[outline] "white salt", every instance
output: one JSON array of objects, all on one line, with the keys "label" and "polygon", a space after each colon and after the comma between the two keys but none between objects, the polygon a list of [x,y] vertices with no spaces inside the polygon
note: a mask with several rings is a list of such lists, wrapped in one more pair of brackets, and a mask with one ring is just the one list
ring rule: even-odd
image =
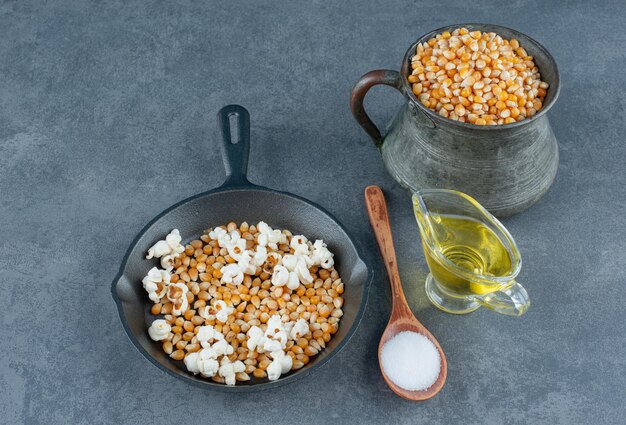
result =
[{"label": "white salt", "polygon": [[408,331],[404,331],[399,333],[385,343],[381,351],[381,365],[388,378],[396,385],[406,390],[425,390],[435,383],[439,375],[441,361],[439,353],[434,344],[427,338],[419,333]]}]

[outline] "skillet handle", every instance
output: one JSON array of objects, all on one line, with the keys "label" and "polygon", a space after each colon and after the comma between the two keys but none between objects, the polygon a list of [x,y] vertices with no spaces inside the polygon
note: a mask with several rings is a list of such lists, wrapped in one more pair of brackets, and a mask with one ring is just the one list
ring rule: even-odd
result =
[{"label": "skillet handle", "polygon": [[218,124],[222,137],[222,152],[227,178],[222,186],[247,186],[251,185],[247,178],[247,172],[249,155],[250,139],[250,123],[249,112],[242,106],[233,104],[223,107],[217,114]]}]

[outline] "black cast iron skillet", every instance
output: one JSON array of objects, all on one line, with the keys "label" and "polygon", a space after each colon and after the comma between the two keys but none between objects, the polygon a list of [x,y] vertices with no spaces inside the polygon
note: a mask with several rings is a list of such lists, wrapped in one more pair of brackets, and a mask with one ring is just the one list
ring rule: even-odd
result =
[{"label": "black cast iron skillet", "polygon": [[[147,224],[132,243],[124,258],[118,275],[112,285],[112,294],[118,308],[121,321],[132,343],[153,364],[164,371],[188,383],[207,389],[232,392],[257,390],[271,388],[294,381],[309,374],[327,362],[343,348],[355,331],[363,315],[372,274],[370,268],[364,261],[357,247],[340,224],[324,209],[301,197],[255,185],[249,182],[246,176],[249,152],[250,124],[248,111],[239,105],[229,105],[218,111],[218,122],[222,135],[222,148],[227,178],[221,187],[193,196],[174,205],[160,214]],[[266,221],[272,227],[290,230],[296,234],[302,234],[311,239],[323,239],[334,254],[336,266],[345,284],[343,314],[338,331],[323,350],[301,369],[282,376],[279,380],[270,382],[266,379],[256,379],[233,386],[228,386],[195,376],[187,372],[182,361],[174,361],[162,351],[160,342],[154,342],[148,337],[147,328],[156,317],[150,313],[151,302],[143,288],[141,281],[151,267],[158,266],[158,261],[145,259],[147,249],[174,229],[178,227],[185,243],[198,238],[205,229],[233,221],[254,224],[261,220]],[[238,135],[231,135],[231,120],[237,129]]]}]

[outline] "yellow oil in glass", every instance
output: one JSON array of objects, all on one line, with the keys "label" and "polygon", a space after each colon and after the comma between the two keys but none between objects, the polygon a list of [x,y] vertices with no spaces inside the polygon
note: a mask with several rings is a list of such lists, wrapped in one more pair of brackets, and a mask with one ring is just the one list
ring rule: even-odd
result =
[{"label": "yellow oil in glass", "polygon": [[[430,214],[431,226],[436,228],[437,237],[433,238],[435,246],[431,247],[424,243],[424,251],[430,270],[437,282],[452,294],[457,294],[461,296],[473,295],[480,295],[499,290],[498,286],[491,283],[481,282],[478,275],[493,277],[506,276],[512,271],[512,262],[510,254],[498,236],[488,227],[482,223],[471,218],[462,216]],[[472,274],[477,275],[476,279],[470,279],[465,277],[452,267],[439,259],[435,254],[434,250],[440,251],[448,260],[460,268]]]}]

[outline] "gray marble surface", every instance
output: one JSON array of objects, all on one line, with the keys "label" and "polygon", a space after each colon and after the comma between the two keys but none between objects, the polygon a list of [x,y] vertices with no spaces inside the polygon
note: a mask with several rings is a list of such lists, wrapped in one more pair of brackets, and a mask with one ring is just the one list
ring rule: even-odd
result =
[{"label": "gray marble surface", "polygon": [[[8,424],[325,423],[452,424],[613,424],[624,423],[626,391],[626,335],[623,318],[626,302],[626,228],[625,59],[625,9],[620,1],[513,1],[503,10],[500,1],[283,2],[178,2],[119,1],[3,1],[0,6],[0,276],[4,291],[0,336],[5,345],[0,366],[0,422]],[[252,181],[307,197],[332,211],[365,247],[376,270],[364,321],[346,349],[315,375],[272,392],[238,395],[205,392],[181,383],[146,362],[126,338],[110,295],[110,285],[129,243],[148,220],[174,202],[222,183],[224,172],[216,138],[215,112],[227,103],[239,103],[251,110],[253,143],[250,171]],[[526,316],[515,319],[480,310],[463,318],[445,314],[428,305],[423,287],[426,270],[408,195],[387,175],[377,151],[351,117],[347,104],[351,86],[362,73],[377,68],[398,68],[406,48],[418,35],[451,22],[492,22],[519,29],[543,43],[557,59],[563,79],[561,97],[549,115],[560,145],[561,161],[554,187],[534,208],[505,221],[523,253],[524,266],[520,276],[534,302]],[[402,279],[413,312],[440,340],[449,361],[448,383],[436,398],[418,405],[398,398],[385,386],[377,366],[376,345],[390,312],[388,285],[364,209],[363,188],[378,183],[387,194]],[[402,100],[393,90],[376,88],[366,103],[377,123],[388,121]]]}]

